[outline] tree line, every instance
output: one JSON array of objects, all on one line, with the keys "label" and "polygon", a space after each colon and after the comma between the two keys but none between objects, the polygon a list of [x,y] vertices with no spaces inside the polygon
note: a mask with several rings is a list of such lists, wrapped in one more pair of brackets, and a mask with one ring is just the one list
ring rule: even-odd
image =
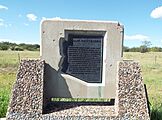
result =
[{"label": "tree line", "polygon": [[[21,51],[27,50],[30,51],[39,51],[40,49],[40,45],[38,44],[27,44],[23,43],[19,44],[7,42],[0,42],[0,50],[6,50]],[[144,41],[142,45],[139,47],[133,47],[131,48],[124,46],[123,49],[124,52],[139,52],[143,53],[148,52],[162,52],[162,48],[160,47],[150,47],[151,43],[148,41]]]},{"label": "tree line", "polygon": [[6,50],[21,51],[27,50],[30,51],[39,51],[40,49],[40,45],[36,44],[27,44],[23,43],[19,44],[7,42],[0,42],[0,50]]},{"label": "tree line", "polygon": [[133,47],[131,48],[124,46],[123,49],[124,52],[139,52],[143,53],[148,52],[162,52],[162,48],[160,47],[152,47],[146,48],[142,46],[138,47]]},{"label": "tree line", "polygon": [[148,52],[162,52],[162,48],[160,47],[149,47],[151,46],[151,42],[149,41],[143,41],[141,46],[139,47],[133,47],[131,48],[124,46],[123,49],[124,52],[139,52],[143,53]]}]

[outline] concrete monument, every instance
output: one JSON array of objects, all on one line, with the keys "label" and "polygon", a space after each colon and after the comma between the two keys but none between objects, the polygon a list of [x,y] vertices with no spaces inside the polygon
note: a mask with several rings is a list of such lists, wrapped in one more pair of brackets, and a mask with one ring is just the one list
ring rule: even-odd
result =
[{"label": "concrete monument", "polygon": [[[7,117],[8,120],[25,120],[36,119],[40,120],[67,119],[80,119],[87,120],[85,119],[132,120],[150,120],[147,95],[145,87],[142,81],[141,70],[139,65],[137,62],[126,60],[128,61],[122,60],[122,52],[124,29],[118,22],[100,21],[67,20],[48,19],[42,22],[41,27],[41,60],[23,60],[21,61],[17,75],[17,79],[13,88],[10,103],[8,108]],[[82,98],[86,99],[91,98],[99,98],[114,99],[113,103],[100,101],[96,102],[91,101],[87,102],[72,101],[68,102],[52,101],[51,98]]]},{"label": "concrete monument", "polygon": [[117,61],[121,60],[122,54],[123,39],[124,31],[123,26],[118,23],[119,22],[99,21],[63,20],[47,20],[42,22],[41,36],[42,40],[41,47],[41,58],[45,60],[47,64],[51,67],[51,71],[47,68],[48,73],[45,76],[45,82],[46,80],[45,86],[47,93],[47,98],[55,97],[92,98],[115,98],[116,94],[116,90],[115,86],[117,73],[116,74]]}]

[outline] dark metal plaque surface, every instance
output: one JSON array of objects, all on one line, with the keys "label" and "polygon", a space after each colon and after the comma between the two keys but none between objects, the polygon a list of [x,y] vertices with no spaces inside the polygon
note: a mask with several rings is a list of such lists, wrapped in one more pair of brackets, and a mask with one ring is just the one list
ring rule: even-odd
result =
[{"label": "dark metal plaque surface", "polygon": [[103,41],[103,37],[101,36],[78,36],[70,35],[68,39],[65,58],[66,62],[66,69],[64,72],[75,77],[80,79],[89,83],[101,83],[102,81],[102,61]]}]

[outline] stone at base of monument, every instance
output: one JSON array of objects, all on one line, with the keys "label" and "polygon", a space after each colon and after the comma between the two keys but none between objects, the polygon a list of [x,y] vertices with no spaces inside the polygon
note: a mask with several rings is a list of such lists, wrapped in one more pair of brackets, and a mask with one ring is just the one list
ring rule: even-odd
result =
[{"label": "stone at base of monument", "polygon": [[12,93],[10,104],[8,110],[7,120],[13,119],[15,120],[33,118],[38,118],[42,115],[43,101],[43,83],[44,65],[44,61],[36,60],[22,60],[19,67],[17,75],[17,79],[13,88]]},{"label": "stone at base of monument", "polygon": [[43,85],[44,81],[43,77],[44,65],[45,67],[44,61],[36,60],[24,60],[20,62],[19,70],[17,76],[17,80],[14,86],[12,93],[11,101],[8,109],[7,118],[9,120],[27,120],[31,119],[35,120],[40,119],[46,120],[63,119],[81,119],[85,120],[90,119],[94,120],[95,119],[128,120],[149,120],[149,114],[146,93],[142,80],[140,67],[137,62],[129,61],[122,61],[118,63],[118,72],[116,86],[116,94],[115,103],[113,106],[105,105],[97,104],[99,105],[78,105],[77,103],[69,105],[61,106],[61,108],[55,107],[56,111],[52,113],[43,114],[43,104],[49,104],[44,102],[43,101],[43,96],[44,92]]}]

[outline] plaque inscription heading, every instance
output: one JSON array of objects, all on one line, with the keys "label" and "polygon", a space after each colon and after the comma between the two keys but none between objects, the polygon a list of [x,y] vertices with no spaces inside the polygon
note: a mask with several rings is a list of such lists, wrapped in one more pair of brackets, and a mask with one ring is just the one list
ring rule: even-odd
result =
[{"label": "plaque inscription heading", "polygon": [[66,51],[66,59],[67,66],[65,72],[65,73],[80,79],[86,82],[91,83],[101,83],[102,81],[102,62],[103,40],[103,36],[82,36],[70,35],[68,39],[68,43]]}]

